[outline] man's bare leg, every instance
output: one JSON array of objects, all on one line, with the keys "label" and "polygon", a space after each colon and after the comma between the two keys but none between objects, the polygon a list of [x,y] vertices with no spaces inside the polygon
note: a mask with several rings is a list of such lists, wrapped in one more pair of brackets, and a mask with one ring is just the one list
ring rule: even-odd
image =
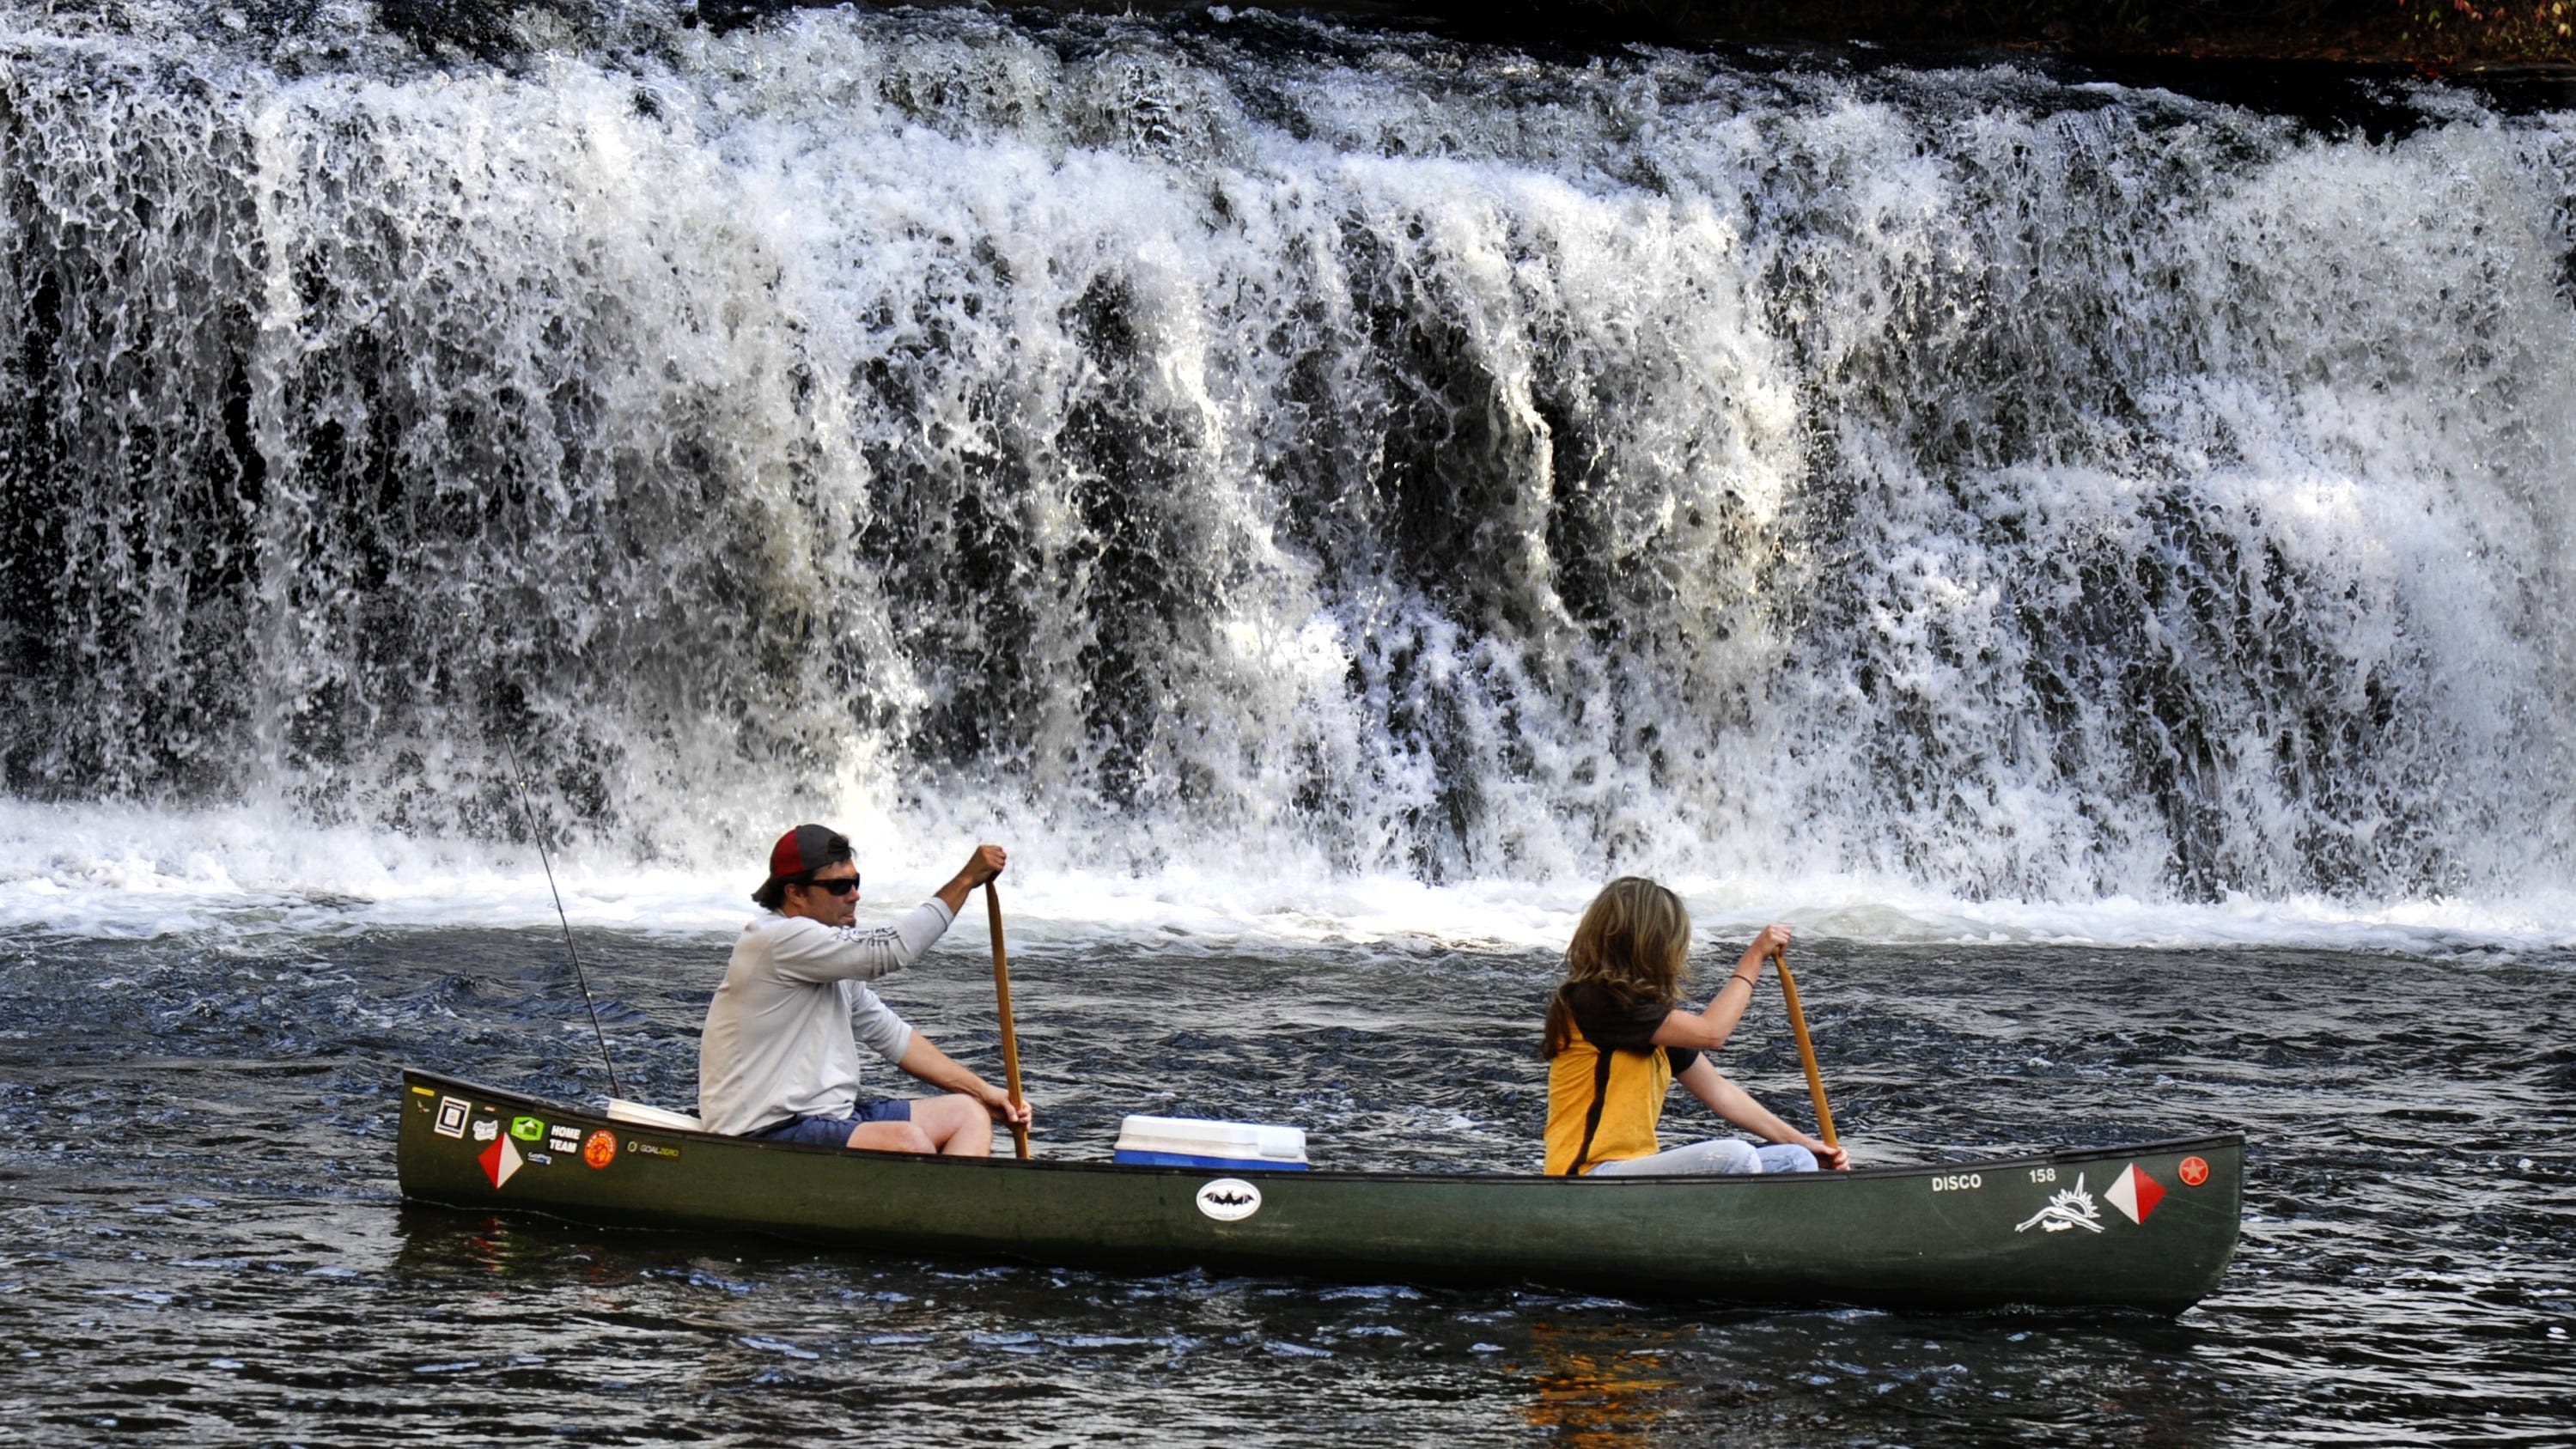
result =
[{"label": "man's bare leg", "polygon": [[924,1154],[930,1154],[938,1150],[933,1138],[912,1122],[889,1121],[864,1123],[854,1127],[847,1140],[846,1146],[852,1149]]},{"label": "man's bare leg", "polygon": [[993,1142],[993,1124],[989,1111],[974,1097],[953,1094],[912,1101],[912,1125],[920,1130],[941,1154],[977,1157],[990,1156]]}]

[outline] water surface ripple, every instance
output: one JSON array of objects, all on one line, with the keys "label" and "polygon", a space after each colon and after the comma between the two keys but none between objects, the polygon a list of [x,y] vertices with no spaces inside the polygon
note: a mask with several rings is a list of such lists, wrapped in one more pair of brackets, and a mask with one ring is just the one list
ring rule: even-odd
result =
[{"label": "water surface ripple", "polygon": [[[392,1172],[397,1066],[409,1063],[562,1097],[597,1093],[597,1064],[557,947],[536,933],[433,930],[227,942],[0,938],[0,1423],[26,1442],[811,1442],[896,1426],[918,1443],[1169,1441],[1976,1444],[2562,1442],[2567,1432],[2571,1134],[2573,960],[2445,961],[2325,953],[1815,948],[1801,973],[1845,1132],[1879,1163],[2240,1127],[2253,1136],[2246,1239],[2219,1295],[2183,1317],[2017,1312],[1954,1316],[1632,1303],[1510,1286],[1471,1291],[912,1259],[404,1208]],[[1351,950],[1256,956],[1054,952],[1014,963],[1044,1154],[1104,1156],[1121,1113],[1141,1110],[1303,1122],[1322,1164],[1529,1169],[1545,1090],[1531,1040],[1553,967],[1544,957]],[[630,1092],[677,1104],[692,1098],[695,1028],[721,949],[708,941],[595,936],[595,979]],[[995,1039],[978,943],[958,939],[890,993],[933,1036],[990,1071]],[[1781,1106],[1800,1097],[1776,998],[1768,995],[1725,1063]]]}]

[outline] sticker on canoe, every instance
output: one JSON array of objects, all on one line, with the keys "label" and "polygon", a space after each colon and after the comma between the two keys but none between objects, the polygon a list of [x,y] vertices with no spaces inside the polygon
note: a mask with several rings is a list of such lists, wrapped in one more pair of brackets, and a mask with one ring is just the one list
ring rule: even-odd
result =
[{"label": "sticker on canoe", "polygon": [[564,1125],[553,1125],[547,1133],[547,1147],[551,1152],[577,1153],[582,1150],[582,1136],[578,1128]]},{"label": "sticker on canoe", "polygon": [[528,1116],[517,1116],[512,1119],[510,1126],[510,1135],[520,1141],[535,1142],[545,1135],[547,1124],[540,1119]]},{"label": "sticker on canoe", "polygon": [[2209,1167],[2204,1158],[2192,1156],[2184,1159],[2178,1164],[2178,1174],[2184,1185],[2196,1187],[2205,1183],[2209,1176]]},{"label": "sticker on canoe", "polygon": [[617,1156],[617,1141],[613,1133],[604,1128],[592,1132],[583,1144],[582,1153],[584,1162],[593,1169],[602,1169],[609,1165]]},{"label": "sticker on canoe", "polygon": [[499,1135],[500,1123],[497,1117],[479,1119],[473,1122],[471,1132],[472,1139],[477,1142],[491,1142]]},{"label": "sticker on canoe", "polygon": [[453,1138],[463,1138],[472,1104],[466,1099],[450,1096],[441,1100],[434,1130],[438,1135]]},{"label": "sticker on canoe", "polygon": [[675,1160],[680,1159],[681,1151],[678,1147],[641,1141],[629,1138],[625,1144],[627,1152]]},{"label": "sticker on canoe", "polygon": [[2164,1187],[2133,1163],[2104,1193],[2104,1198],[2134,1223],[2143,1224],[2165,1194]]},{"label": "sticker on canoe", "polygon": [[497,1137],[491,1146],[476,1158],[497,1191],[521,1168],[522,1159],[514,1141],[506,1137]]},{"label": "sticker on canoe", "polygon": [[2098,1234],[2102,1232],[2098,1207],[2093,1197],[2085,1188],[2083,1176],[2081,1172],[2074,1187],[2057,1191],[2037,1213],[2017,1225],[2016,1232],[2026,1232],[2036,1226],[2046,1233],[2057,1233],[2079,1228]]},{"label": "sticker on canoe", "polygon": [[1200,1212],[1212,1219],[1222,1222],[1238,1221],[1256,1213],[1262,1205],[1262,1196],[1258,1187],[1244,1180],[1235,1178],[1222,1178],[1207,1182],[1198,1189],[1195,1201]]},{"label": "sticker on canoe", "polygon": [[411,1092],[415,1095],[425,1097],[433,1097],[437,1094],[432,1089],[416,1085],[411,1088]]}]

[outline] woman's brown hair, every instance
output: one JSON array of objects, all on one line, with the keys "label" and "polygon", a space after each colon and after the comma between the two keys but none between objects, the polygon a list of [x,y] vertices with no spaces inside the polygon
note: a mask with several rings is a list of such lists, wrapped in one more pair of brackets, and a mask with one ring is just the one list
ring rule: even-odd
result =
[{"label": "woman's brown hair", "polygon": [[1678,895],[1647,878],[1628,876],[1611,881],[1593,900],[1581,918],[1565,955],[1567,979],[1553,998],[1546,1023],[1542,1055],[1551,1059],[1573,1042],[1573,1026],[1565,987],[1593,981],[1626,998],[1668,1004],[1676,1003],[1689,948],[1690,920]]}]

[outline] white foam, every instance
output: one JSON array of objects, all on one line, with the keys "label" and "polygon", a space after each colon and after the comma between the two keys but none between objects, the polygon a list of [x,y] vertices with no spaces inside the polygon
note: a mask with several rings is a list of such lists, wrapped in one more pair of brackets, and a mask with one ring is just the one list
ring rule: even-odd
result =
[{"label": "white foam", "polygon": [[[544,868],[529,848],[305,826],[244,810],[189,812],[0,800],[0,929],[93,938],[205,937],[216,941],[432,928],[552,929],[557,922]],[[1808,941],[1957,946],[2276,947],[2431,953],[2556,951],[2576,947],[2576,898],[2499,902],[2440,900],[2361,904],[2313,898],[2185,904],[2118,898],[2090,901],[1963,901],[1902,883],[1845,877],[1718,878],[1677,874],[1666,878],[1689,902],[1703,949],[1720,953],[1777,919]],[[1015,943],[1058,950],[1119,949],[1181,954],[1353,947],[1408,956],[1560,950],[1599,882],[1585,877],[1431,885],[1391,873],[1285,877],[1262,869],[1178,864],[1147,875],[1094,869],[1047,848],[1018,848],[1003,887],[1008,935]],[[728,869],[631,862],[576,845],[553,861],[565,911],[577,930],[722,938],[750,915],[759,853]],[[969,845],[961,836],[949,851],[863,858],[863,922],[929,895]],[[959,928],[981,935],[983,908],[971,902]]]}]

